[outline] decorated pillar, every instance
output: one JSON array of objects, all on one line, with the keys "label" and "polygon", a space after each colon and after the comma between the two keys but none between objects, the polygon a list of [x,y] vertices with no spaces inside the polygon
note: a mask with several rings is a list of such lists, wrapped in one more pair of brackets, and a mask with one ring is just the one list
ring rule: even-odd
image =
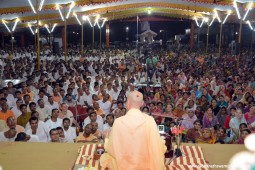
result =
[{"label": "decorated pillar", "polygon": [[190,36],[190,49],[192,50],[194,46],[194,22],[192,19],[191,23]]},{"label": "decorated pillar", "polygon": [[24,32],[22,32],[21,37],[21,47],[25,47],[25,41]]},{"label": "decorated pillar", "polygon": [[62,47],[64,50],[65,44],[65,28],[63,26],[62,31]]},{"label": "decorated pillar", "polygon": [[110,40],[109,33],[110,35],[109,23],[107,23],[106,26],[106,48],[109,48],[110,46]]}]

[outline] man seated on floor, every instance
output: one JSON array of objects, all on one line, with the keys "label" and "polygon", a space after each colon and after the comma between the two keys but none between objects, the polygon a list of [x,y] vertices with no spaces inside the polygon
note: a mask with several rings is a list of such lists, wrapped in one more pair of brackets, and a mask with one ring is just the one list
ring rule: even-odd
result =
[{"label": "man seated on floor", "polygon": [[78,143],[89,142],[98,142],[98,140],[96,136],[92,135],[91,130],[92,132],[92,126],[91,124],[87,124],[84,129],[84,132],[79,134],[79,135],[76,139],[75,141]]},{"label": "man seated on floor", "polygon": [[99,140],[101,139],[102,135],[101,131],[98,129],[98,123],[96,122],[91,122],[92,128],[92,132],[91,130],[92,134],[92,135],[96,136]]},{"label": "man seated on floor", "polygon": [[21,103],[20,108],[22,114],[17,118],[17,124],[24,127],[24,129],[29,120],[31,116],[31,114],[27,112],[27,105],[23,104],[22,105]]},{"label": "man seated on floor", "polygon": [[89,115],[84,121],[83,130],[84,128],[87,124],[88,124],[92,122],[97,122],[98,124],[98,128],[101,132],[103,129],[103,118],[101,116],[97,115],[95,111],[91,111],[93,112],[89,113]]},{"label": "man seated on floor", "polygon": [[16,129],[17,133],[17,134],[21,132],[25,132],[25,131],[24,127],[23,127],[19,125],[17,125],[17,121],[15,117],[13,116],[11,116],[7,118],[7,122],[6,122],[8,127],[3,130],[3,132],[8,131],[10,129]]},{"label": "man seated on floor", "polygon": [[59,114],[59,113],[58,109],[53,109],[52,111],[51,118],[52,119],[50,119],[45,122],[49,129],[58,128],[56,127],[61,127],[62,123],[62,119],[58,118]]},{"label": "man seated on floor", "polygon": [[194,128],[194,123],[197,119],[196,114],[195,116],[195,111],[191,109],[188,109],[187,112],[187,114],[184,114],[182,117],[183,121],[182,119],[182,125],[186,131],[187,130]]},{"label": "man seated on floor", "polygon": [[54,129],[51,129],[49,133],[50,135],[50,142],[62,143],[66,143],[62,138],[61,139],[58,131],[56,128],[52,128]]},{"label": "man seated on floor", "polygon": [[74,141],[76,137],[77,137],[75,128],[71,127],[70,124],[70,120],[69,118],[65,118],[63,119],[63,123],[62,127],[63,125],[64,136],[69,140]]},{"label": "man seated on floor", "polygon": [[40,142],[48,142],[50,138],[49,137],[49,132],[48,127],[43,123],[45,122],[40,122],[38,118],[39,117],[33,117],[34,115],[30,118],[29,122],[29,126],[26,129],[26,134],[31,135],[37,135],[39,139]]},{"label": "man seated on floor", "polygon": [[62,127],[57,127],[56,129],[58,130],[60,139],[62,141],[65,143],[74,143],[74,141],[67,138],[66,138]]},{"label": "man seated on floor", "polygon": [[106,116],[106,122],[103,126],[103,135],[107,130],[110,134],[114,121],[114,115],[112,114],[110,114]]},{"label": "man seated on floor", "polygon": [[37,137],[39,136],[33,135],[29,135],[23,132],[19,132],[21,133],[18,133],[17,138],[16,136],[15,142],[40,142],[39,138]]},{"label": "man seated on floor", "polygon": [[216,132],[216,140],[219,141],[224,141],[225,144],[229,144],[228,143],[233,141],[230,140],[232,139],[228,137],[226,131],[227,130],[223,127],[220,127]]},{"label": "man seated on floor", "polygon": [[6,121],[8,117],[13,116],[15,116],[12,110],[8,110],[9,107],[7,103],[2,103],[1,106],[0,116],[0,120],[2,120]]},{"label": "man seated on floor", "polygon": [[11,142],[9,141],[13,142],[15,140],[17,133],[16,129],[12,128],[12,129],[7,130],[9,131],[4,132],[0,132],[0,142]]}]

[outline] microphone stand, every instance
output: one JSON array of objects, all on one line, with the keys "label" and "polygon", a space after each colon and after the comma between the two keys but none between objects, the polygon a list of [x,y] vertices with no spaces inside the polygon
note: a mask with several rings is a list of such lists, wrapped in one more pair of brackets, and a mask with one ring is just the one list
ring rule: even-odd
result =
[{"label": "microphone stand", "polygon": [[181,126],[182,121],[182,119],[178,125],[178,121],[177,123],[177,127],[174,127],[172,130],[172,134],[175,134],[176,136],[176,143],[177,147],[174,152],[173,158],[168,161],[167,164],[168,165],[169,165],[177,158],[183,156],[182,152],[180,148],[180,144],[182,131],[183,130]]}]

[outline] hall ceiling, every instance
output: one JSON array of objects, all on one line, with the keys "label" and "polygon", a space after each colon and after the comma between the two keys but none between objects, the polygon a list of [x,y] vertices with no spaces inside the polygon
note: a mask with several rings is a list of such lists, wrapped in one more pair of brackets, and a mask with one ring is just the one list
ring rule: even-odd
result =
[{"label": "hall ceiling", "polygon": [[[233,6],[233,0],[113,0],[73,0],[75,5],[71,12],[70,17],[67,21],[67,24],[78,24],[73,14],[74,11],[80,20],[82,20],[82,16],[88,16],[93,20],[96,16],[100,15],[101,18],[107,18],[108,22],[132,18],[138,16],[164,17],[179,19],[194,20],[195,16],[201,24],[203,16],[209,19],[209,23],[215,15],[214,9],[216,9],[221,20],[223,21],[226,16],[228,11],[232,11],[228,18],[227,22],[235,23],[239,23],[240,21],[237,16],[236,10]],[[29,4],[28,0],[0,0],[0,31],[7,31],[4,26],[2,20],[3,18],[7,24],[13,24],[13,21],[8,21],[18,17],[20,21],[17,25],[17,29],[27,27],[28,23],[36,21],[37,15],[32,10]],[[59,13],[56,8],[56,4],[67,4],[71,2],[70,0],[45,0],[43,8],[39,13],[41,24],[56,23],[59,25],[64,25]],[[241,0],[236,2],[242,18],[246,12],[251,1]],[[253,3],[245,21],[249,20],[252,22],[255,16],[254,5]],[[31,0],[31,2],[36,8],[36,0]],[[66,5],[66,11],[69,10],[70,5]],[[39,5],[41,0],[38,0]],[[60,10],[64,12],[64,9]],[[215,22],[219,22],[216,19]]]}]

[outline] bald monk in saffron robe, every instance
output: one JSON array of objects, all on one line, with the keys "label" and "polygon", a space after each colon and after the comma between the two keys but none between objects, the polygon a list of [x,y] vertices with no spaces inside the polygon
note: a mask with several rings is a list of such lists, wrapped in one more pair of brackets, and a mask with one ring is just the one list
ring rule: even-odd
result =
[{"label": "bald monk in saffron robe", "polygon": [[107,167],[111,170],[165,170],[164,159],[164,154],[166,150],[165,143],[161,138],[159,134],[157,126],[153,118],[144,113],[140,111],[140,108],[143,104],[143,96],[139,91],[134,91],[129,94],[127,101],[127,107],[128,111],[126,115],[116,119],[113,125],[109,140],[106,133],[105,136],[106,136],[105,143],[105,147],[106,153],[101,156],[100,161],[101,166],[105,168]]}]

